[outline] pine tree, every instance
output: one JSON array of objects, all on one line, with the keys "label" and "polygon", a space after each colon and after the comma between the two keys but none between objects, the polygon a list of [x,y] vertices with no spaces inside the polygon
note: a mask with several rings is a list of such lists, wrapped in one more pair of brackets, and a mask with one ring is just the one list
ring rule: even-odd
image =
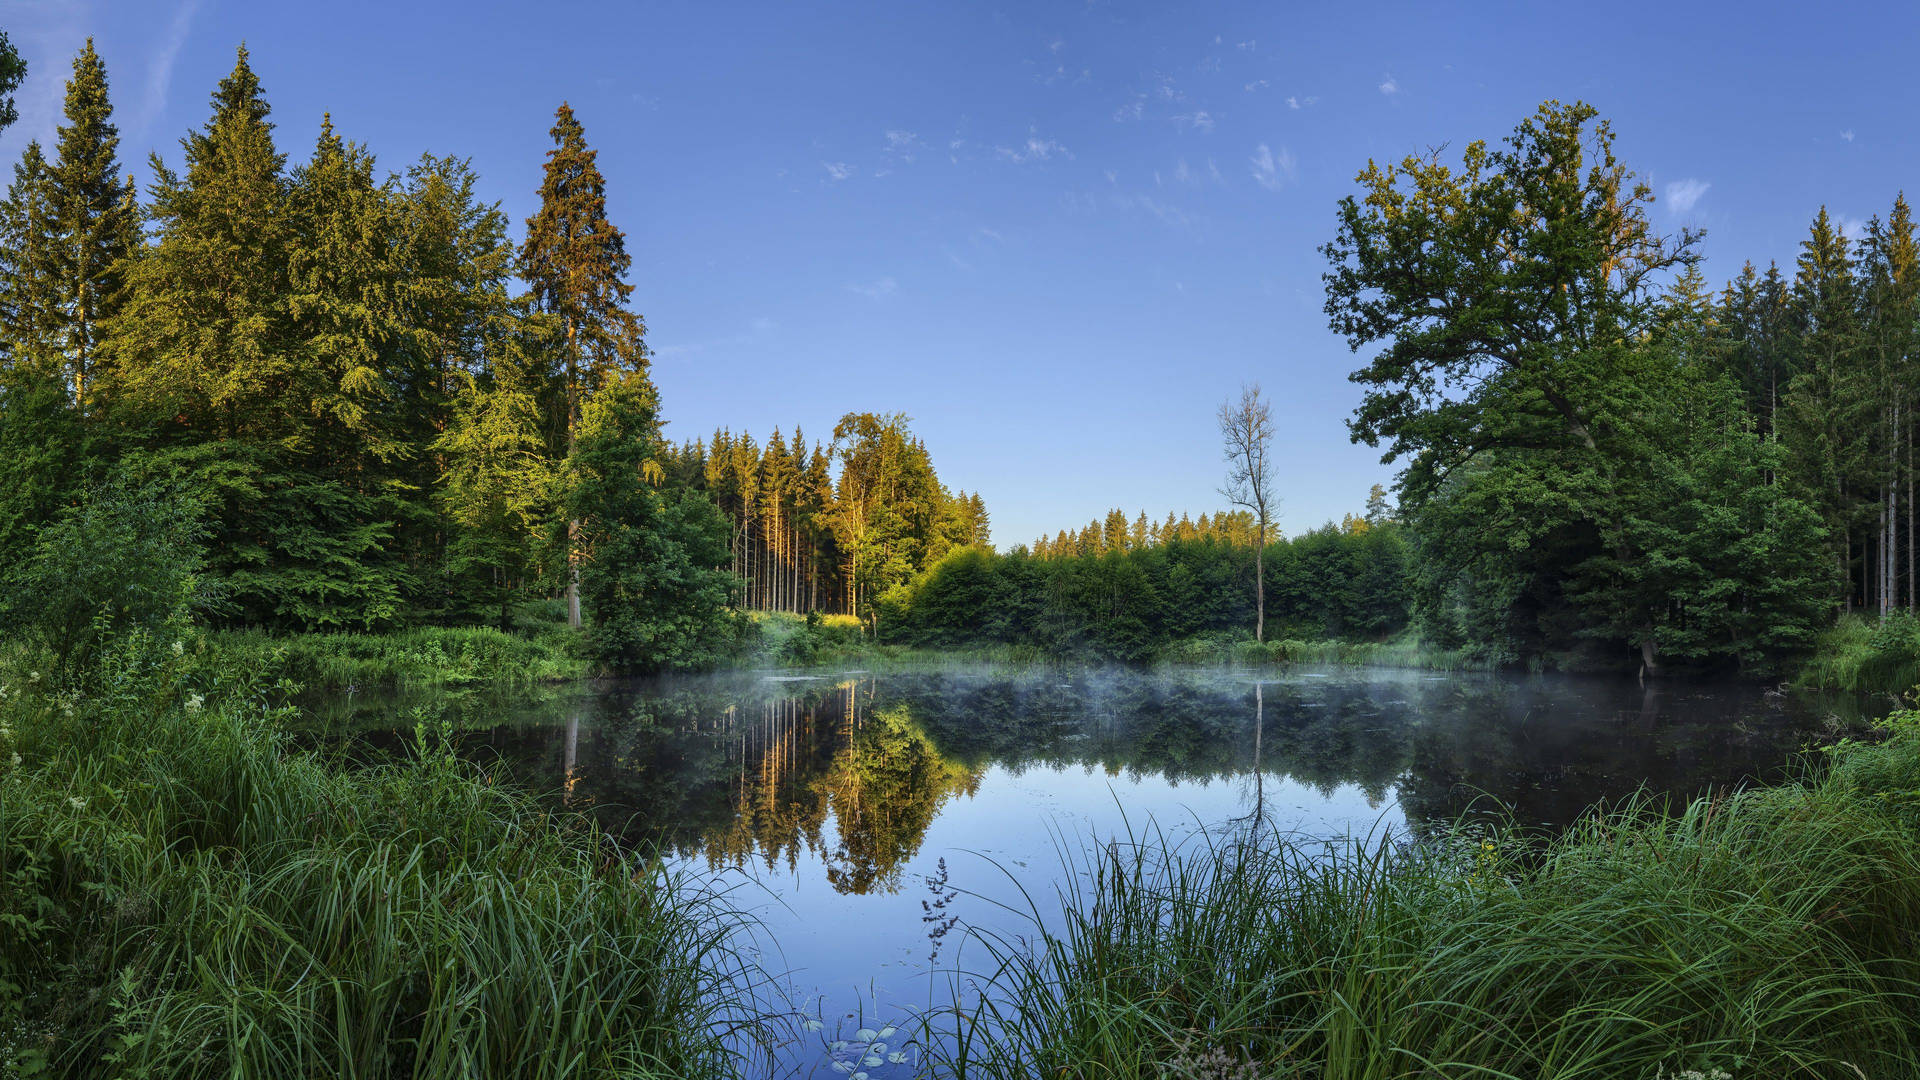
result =
[{"label": "pine tree", "polygon": [[[605,181],[570,106],[563,102],[550,133],[556,147],[548,153],[537,213],[527,221],[527,236],[520,253],[520,273],[531,287],[541,310],[557,316],[563,327],[561,354],[566,446],[571,452],[582,407],[600,387],[627,372],[644,373],[646,364],[643,321],[624,306],[634,287],[624,281],[632,259],[626,251],[624,234],[606,219]],[[570,626],[580,626],[577,556],[572,555],[567,590]]]},{"label": "pine tree", "polygon": [[58,129],[56,160],[49,171],[52,211],[50,226],[58,241],[53,250],[62,343],[74,403],[84,411],[105,325],[124,301],[126,262],[139,243],[139,220],[130,177],[123,177],[117,157],[118,131],[112,122],[106,70],[90,38],[74,63],[64,102],[66,123]]}]

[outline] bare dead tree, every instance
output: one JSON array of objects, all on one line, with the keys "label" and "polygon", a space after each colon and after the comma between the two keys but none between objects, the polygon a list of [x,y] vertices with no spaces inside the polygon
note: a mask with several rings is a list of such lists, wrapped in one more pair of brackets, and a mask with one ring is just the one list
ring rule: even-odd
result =
[{"label": "bare dead tree", "polygon": [[1238,401],[1228,401],[1221,406],[1218,417],[1228,469],[1226,483],[1220,492],[1233,505],[1251,512],[1256,524],[1256,640],[1264,642],[1264,550],[1268,541],[1269,529],[1278,502],[1274,495],[1270,456],[1273,428],[1269,404],[1263,399],[1259,384],[1244,385]]}]

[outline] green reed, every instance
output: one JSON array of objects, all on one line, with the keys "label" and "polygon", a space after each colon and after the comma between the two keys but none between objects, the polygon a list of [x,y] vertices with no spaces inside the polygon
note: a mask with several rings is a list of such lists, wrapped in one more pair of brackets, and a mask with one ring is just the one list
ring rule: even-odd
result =
[{"label": "green reed", "polygon": [[[954,1076],[1147,1078],[1632,1077],[1699,1075],[1898,1078],[1920,1076],[1920,835],[1884,797],[1886,784],[1920,789],[1920,726],[1908,725],[1877,746],[1851,746],[1825,780],[1701,799],[1675,814],[1643,800],[1590,816],[1563,836],[1534,843],[1512,831],[1401,841],[1303,843],[1261,828],[1176,842],[1157,829],[1101,847],[1066,847],[1059,910],[1025,897],[1026,936],[974,932],[959,962],[981,993],[937,1020],[942,1067]],[[1890,777],[1878,765],[1904,761]]]},{"label": "green reed", "polygon": [[127,669],[79,691],[42,686],[21,657],[0,680],[0,893],[0,1071],[75,1077],[691,1077],[735,1075],[762,1025],[754,1005],[760,982],[741,956],[745,925],[726,898],[619,847],[579,815],[550,815],[455,758],[443,734],[422,730],[410,761],[354,770],[294,749],[247,679],[195,690],[192,652],[138,643],[107,663]]}]

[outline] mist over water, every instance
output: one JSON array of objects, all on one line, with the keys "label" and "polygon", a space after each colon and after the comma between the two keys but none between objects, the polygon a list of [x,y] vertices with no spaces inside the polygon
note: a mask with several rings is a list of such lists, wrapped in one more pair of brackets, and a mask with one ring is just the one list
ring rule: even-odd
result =
[{"label": "mist over water", "polygon": [[1748,684],[1639,684],[1629,680],[1368,670],[1256,673],[1041,668],[732,675],[542,688],[503,697],[482,693],[326,698],[307,711],[316,735],[376,758],[406,745],[418,721],[455,727],[464,753],[507,782],[537,791],[682,864],[714,873],[762,923],[760,963],[783,978],[796,1019],[810,1018],[783,1055],[802,1074],[832,1075],[833,1043],[886,1045],[869,1076],[911,1075],[907,1014],[947,1000],[946,968],[965,965],[965,927],[1020,934],[1019,920],[998,905],[1051,907],[1067,880],[1061,850],[1160,829],[1172,838],[1262,824],[1308,839],[1430,833],[1470,813],[1507,814],[1519,825],[1563,828],[1590,806],[1639,791],[1683,799],[1725,785],[1781,779],[1807,743],[1874,710],[1856,699],[1787,696]]}]

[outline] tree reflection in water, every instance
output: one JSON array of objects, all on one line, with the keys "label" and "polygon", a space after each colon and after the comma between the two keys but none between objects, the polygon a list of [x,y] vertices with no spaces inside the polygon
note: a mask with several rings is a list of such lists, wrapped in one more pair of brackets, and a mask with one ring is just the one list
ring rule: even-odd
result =
[{"label": "tree reflection in water", "polygon": [[1259,680],[1221,672],[1057,671],[903,672],[831,680],[727,676],[539,690],[502,699],[469,693],[405,700],[358,697],[318,702],[308,715],[317,732],[356,734],[354,753],[402,753],[404,731],[435,713],[465,731],[464,753],[514,783],[556,793],[628,839],[718,867],[754,865],[795,871],[803,854],[822,860],[830,886],[843,893],[893,892],[933,822],[956,798],[973,796],[987,771],[1096,770],[1111,778],[1162,778],[1169,784],[1240,780],[1248,823],[1270,811],[1269,783],[1286,778],[1327,795],[1352,785],[1376,808],[1395,802],[1416,833],[1482,806],[1497,807],[1523,824],[1563,827],[1592,803],[1642,790],[1680,796],[1753,778],[1774,778],[1835,713],[1859,715],[1858,702],[1784,698],[1751,686],[1647,685],[1618,680],[1384,672],[1271,673]]}]

